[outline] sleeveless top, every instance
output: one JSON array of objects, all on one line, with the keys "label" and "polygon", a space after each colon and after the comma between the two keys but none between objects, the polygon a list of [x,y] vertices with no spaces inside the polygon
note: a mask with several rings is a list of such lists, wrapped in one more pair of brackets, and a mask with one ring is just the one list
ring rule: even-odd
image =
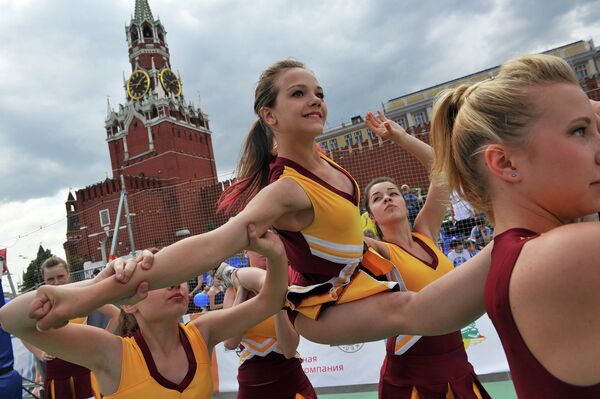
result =
[{"label": "sleeveless top", "polygon": [[[67,397],[75,399],[86,399],[92,397],[100,398],[101,396],[94,377],[90,370],[77,364],[59,358],[55,358],[46,362],[46,366],[44,382],[44,389],[49,399]],[[78,324],[86,324],[87,317],[79,317],[69,321],[69,323]]]},{"label": "sleeveless top", "polygon": [[[390,254],[390,260],[397,268],[408,290],[417,292],[454,269],[453,265],[430,238],[423,234],[413,231],[412,236],[415,242],[425,250],[432,259],[430,263],[416,257],[397,245],[385,242]],[[464,349],[461,333],[458,331],[443,335],[426,337],[403,335],[388,338],[386,348],[387,355],[401,355],[407,352],[416,355],[432,355],[446,353],[462,347]]]},{"label": "sleeveless top", "polygon": [[517,394],[521,398],[532,398],[557,399],[561,398],[594,399],[600,398],[600,384],[587,387],[582,387],[569,384],[562,381],[550,374],[539,362],[530,351],[519,332],[510,308],[509,287],[511,276],[520,253],[523,247],[528,240],[536,238],[538,234],[525,229],[515,228],[506,231],[494,238],[494,247],[492,253],[492,261],[485,285],[484,298],[486,310],[497,331],[503,346],[510,368],[512,377]]},{"label": "sleeveless top", "polygon": [[296,388],[299,383],[307,379],[301,367],[301,361],[298,354],[294,358],[286,359],[278,345],[275,327],[275,315],[254,326],[245,332],[241,341],[240,365],[238,371],[238,380],[240,387],[249,385],[254,386],[262,386],[276,398],[275,392],[270,392],[277,386],[288,394]]},{"label": "sleeveless top", "polygon": [[139,332],[131,337],[121,338],[123,347],[121,379],[117,392],[111,395],[104,396],[105,399],[132,399],[136,398],[151,399],[169,399],[173,398],[194,399],[210,399],[213,393],[211,370],[211,358],[206,344],[202,335],[192,322],[186,325],[180,324],[179,329],[180,339],[186,353],[188,362],[188,371],[184,379],[178,384],[171,382],[160,374],[155,364],[150,351],[143,337]]},{"label": "sleeveless top", "polygon": [[242,348],[240,355],[240,364],[256,356],[264,358],[265,357],[272,353],[283,354],[277,343],[275,325],[275,316],[271,316],[271,317],[252,327],[244,333],[240,344]]},{"label": "sleeveless top", "polygon": [[269,182],[290,178],[300,185],[312,203],[314,215],[313,223],[299,232],[277,229],[285,247],[292,270],[290,274],[290,285],[305,286],[324,283],[334,278],[347,281],[357,267],[362,257],[363,245],[363,237],[359,207],[359,186],[349,173],[324,155],[320,154],[321,158],[348,177],[354,187],[354,194],[350,195],[337,189],[292,160],[278,157],[270,164]]}]

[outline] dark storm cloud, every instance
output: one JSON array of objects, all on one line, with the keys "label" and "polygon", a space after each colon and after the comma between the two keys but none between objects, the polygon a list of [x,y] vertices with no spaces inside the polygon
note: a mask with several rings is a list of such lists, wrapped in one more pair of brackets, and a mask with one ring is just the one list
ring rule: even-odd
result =
[{"label": "dark storm cloud", "polygon": [[[400,95],[494,66],[518,53],[543,50],[598,34],[599,1],[369,1],[208,1],[149,0],[154,16],[159,16],[166,29],[173,67],[181,73],[186,99],[197,103],[200,94],[204,109],[209,115],[214,136],[213,141],[219,174],[232,170],[238,157],[240,144],[254,118],[252,107],[254,86],[261,70],[277,59],[293,57],[306,63],[316,74],[325,89],[329,108],[329,126],[333,127],[355,115],[380,108],[381,103]],[[0,176],[7,190],[2,190],[1,202],[48,196],[65,187],[81,187],[103,179],[110,166],[104,130],[106,95],[110,95],[113,107],[124,101],[122,70],[130,74],[124,30],[133,12],[134,1],[33,1],[14,0],[8,2],[0,18],[0,33],[4,39],[0,49],[0,73],[7,78],[0,80]],[[589,30],[583,37],[573,36],[574,24],[580,33]]]}]

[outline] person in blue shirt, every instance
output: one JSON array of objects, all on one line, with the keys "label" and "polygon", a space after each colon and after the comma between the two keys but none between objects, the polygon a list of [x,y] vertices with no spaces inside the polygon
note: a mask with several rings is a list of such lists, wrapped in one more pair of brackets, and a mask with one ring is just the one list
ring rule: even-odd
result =
[{"label": "person in blue shirt", "polygon": [[480,249],[489,243],[493,238],[493,230],[488,226],[487,226],[485,218],[480,216],[475,219],[475,225],[472,229],[470,235],[470,240],[474,241]]},{"label": "person in blue shirt", "polygon": [[408,213],[408,217],[409,223],[412,229],[416,217],[423,204],[423,200],[420,187],[412,190],[406,183],[401,186],[401,190],[407,209]]},{"label": "person in blue shirt", "polygon": [[[0,396],[4,399],[9,399],[22,398],[22,380],[21,376],[17,371],[13,369],[14,363],[14,358],[12,346],[11,336],[0,327]],[[5,301],[1,278],[0,276],[0,308],[4,305]]]}]

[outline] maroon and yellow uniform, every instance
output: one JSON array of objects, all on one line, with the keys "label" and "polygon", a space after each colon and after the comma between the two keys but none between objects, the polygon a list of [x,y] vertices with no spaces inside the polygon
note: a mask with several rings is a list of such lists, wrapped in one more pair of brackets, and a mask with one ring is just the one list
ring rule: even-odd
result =
[{"label": "maroon and yellow uniform", "polygon": [[238,380],[239,384],[238,399],[266,398],[279,399],[301,398],[310,399],[316,399],[316,393],[301,366],[301,361],[298,356],[290,359],[286,359],[279,348],[276,337],[275,322],[274,315],[245,332],[240,345],[242,350],[240,356],[240,365],[238,371]]},{"label": "maroon and yellow uniform", "polygon": [[[99,389],[94,377],[91,373],[89,369],[61,359],[57,358],[46,362],[46,368],[44,384],[45,395],[50,399],[82,399],[93,398],[100,399],[101,397]],[[87,322],[85,317],[70,320],[70,323],[81,324]]]},{"label": "maroon and yellow uniform", "polygon": [[[445,399],[449,397],[460,399],[490,398],[480,383],[467,357],[460,330],[446,335],[428,337],[410,336],[399,336],[388,338],[386,348],[386,357],[382,366],[379,385],[379,399],[409,399],[413,398],[428,399]],[[385,243],[390,253],[390,259],[397,268],[407,288],[416,292],[454,269],[453,265],[436,246],[430,238],[422,234],[414,232],[412,234],[414,241],[428,253],[432,260],[428,262],[418,258],[395,244]]]},{"label": "maroon and yellow uniform", "polygon": [[321,154],[321,158],[347,176],[354,185],[354,194],[350,195],[335,188],[298,164],[286,158],[278,157],[271,163],[269,182],[285,179],[293,179],[304,191],[312,203],[314,215],[312,224],[298,232],[277,229],[284,244],[292,270],[290,274],[290,286],[288,290],[286,306],[316,320],[323,306],[329,304],[349,302],[396,288],[396,283],[378,281],[359,269],[363,248],[363,236],[359,208],[359,188],[353,178],[341,167],[325,156]]},{"label": "maroon and yellow uniform", "polygon": [[213,391],[211,372],[211,361],[207,346],[202,335],[192,322],[186,325],[180,324],[179,329],[180,340],[187,356],[188,366],[188,371],[184,379],[178,384],[171,382],[160,374],[155,364],[150,351],[143,337],[139,332],[131,337],[121,338],[123,351],[121,377],[118,389],[114,394],[104,396],[105,399],[133,399],[137,398],[150,399],[169,399],[173,398],[192,399],[207,399],[211,398]]},{"label": "maroon and yellow uniform", "polygon": [[523,247],[528,240],[537,238],[538,234],[528,230],[515,228],[506,231],[494,238],[494,247],[492,251],[492,260],[485,286],[484,297],[486,310],[498,333],[506,354],[516,392],[519,397],[526,398],[540,398],[549,399],[570,398],[585,399],[600,398],[600,384],[587,387],[576,386],[561,381],[548,372],[529,350],[520,333],[512,315],[509,296],[509,287],[511,276],[520,253]]}]

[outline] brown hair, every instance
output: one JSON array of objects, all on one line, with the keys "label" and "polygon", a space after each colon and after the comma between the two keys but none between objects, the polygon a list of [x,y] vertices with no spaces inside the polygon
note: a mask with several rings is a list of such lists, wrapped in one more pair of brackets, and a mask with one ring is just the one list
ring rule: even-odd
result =
[{"label": "brown hair", "polygon": [[[126,312],[121,308],[120,310],[119,321],[115,333],[120,336],[126,337],[134,334],[139,331],[139,326],[136,319],[134,315]],[[154,254],[156,254],[161,249],[153,247],[148,249],[148,250]]]},{"label": "brown hair", "polygon": [[[371,214],[371,210],[369,204],[370,192],[374,185],[385,182],[388,182],[394,185],[398,188],[398,185],[395,180],[389,177],[382,176],[374,179],[369,182],[366,187],[364,191],[364,206],[370,216]],[[374,221],[379,237],[383,238],[383,234],[378,224]]]},{"label": "brown hair", "polygon": [[255,194],[268,184],[269,165],[275,157],[273,153],[273,133],[269,127],[260,117],[260,110],[265,107],[274,107],[279,90],[276,84],[277,77],[283,72],[290,69],[299,68],[305,69],[305,64],[291,59],[286,59],[275,63],[261,73],[255,92],[254,111],[258,117],[251,127],[244,144],[236,170],[236,181],[225,190],[218,201],[218,211],[238,213]]},{"label": "brown hair", "polygon": [[61,265],[65,268],[68,274],[70,273],[70,268],[67,262],[63,259],[57,256],[51,256],[44,261],[40,267],[40,271],[43,278],[44,274],[44,270],[48,268],[52,268]]},{"label": "brown hair", "polygon": [[577,77],[568,63],[561,58],[549,55],[527,55],[512,59],[502,65],[497,76],[470,86],[464,85],[442,92],[434,105],[432,123],[432,141],[435,157],[431,178],[441,177],[447,180],[451,191],[456,192],[476,208],[488,214],[493,221],[493,216],[487,184],[487,177],[481,155],[487,146],[494,143],[517,147],[527,144],[527,128],[539,113],[534,104],[532,88],[548,83],[567,83],[578,84]]}]

